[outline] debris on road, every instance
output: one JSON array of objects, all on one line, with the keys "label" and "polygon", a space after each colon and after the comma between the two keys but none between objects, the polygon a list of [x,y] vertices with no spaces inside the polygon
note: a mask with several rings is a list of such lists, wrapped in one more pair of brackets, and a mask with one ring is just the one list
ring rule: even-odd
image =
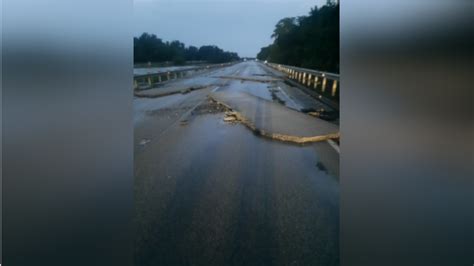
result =
[{"label": "debris on road", "polygon": [[232,122],[230,123],[237,122],[238,122],[238,114],[235,112],[229,111],[225,113],[224,121],[227,122]]},{"label": "debris on road", "polygon": [[180,125],[183,126],[187,125],[193,120],[194,116],[200,115],[211,114],[215,114],[225,112],[229,110],[226,107],[221,105],[209,98],[207,98],[207,99],[198,104],[194,107],[190,109],[182,116],[180,121]]},{"label": "debris on road", "polygon": [[236,121],[236,117],[232,116],[228,116],[224,118],[224,121],[227,122],[232,122]]},{"label": "debris on road", "polygon": [[240,122],[253,131],[257,135],[281,141],[302,144],[316,142],[331,139],[338,139],[340,135],[338,126],[320,119],[312,117],[272,102],[252,95],[247,93],[237,92],[218,92],[211,93],[210,97],[217,102],[233,111],[233,115],[236,119],[235,120]]},{"label": "debris on road", "polygon": [[210,98],[198,106],[192,111],[192,115],[214,114],[220,113],[228,111],[228,110],[229,109],[224,106],[219,104],[215,101]]}]

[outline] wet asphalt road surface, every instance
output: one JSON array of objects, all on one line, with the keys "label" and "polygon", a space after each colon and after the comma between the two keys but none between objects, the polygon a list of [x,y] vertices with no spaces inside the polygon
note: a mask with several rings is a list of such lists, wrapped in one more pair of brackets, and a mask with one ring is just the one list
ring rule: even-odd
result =
[{"label": "wet asphalt road surface", "polygon": [[202,85],[217,85],[186,94],[177,94],[153,99],[139,98],[134,99],[135,148],[135,190],[136,222],[135,265],[339,265],[339,188],[338,176],[339,153],[326,141],[303,146],[269,140],[255,135],[242,124],[223,122],[224,110],[207,99],[207,95],[212,91],[243,91],[268,100],[277,100],[271,90],[277,88],[283,104],[295,109],[308,104],[319,105],[283,83],[267,83],[213,78],[226,75],[241,76],[271,75],[263,65],[255,62],[245,62],[190,78],[172,82],[165,86]]}]

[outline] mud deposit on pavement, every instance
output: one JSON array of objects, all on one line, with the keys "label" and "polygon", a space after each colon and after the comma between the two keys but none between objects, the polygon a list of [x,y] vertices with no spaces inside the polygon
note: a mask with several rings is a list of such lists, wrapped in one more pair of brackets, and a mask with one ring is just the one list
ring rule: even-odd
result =
[{"label": "mud deposit on pavement", "polygon": [[216,102],[211,99],[207,99],[207,100],[198,106],[193,110],[191,114],[194,115],[213,114],[215,114],[225,112],[229,110],[227,107]]},{"label": "mud deposit on pavement", "polygon": [[[339,138],[339,130],[333,125],[321,120],[316,120],[308,119],[304,116],[302,117],[299,113],[289,109],[280,109],[278,114],[274,114],[277,110],[275,106],[282,108],[275,105],[272,107],[274,111],[272,116],[260,117],[259,120],[276,118],[281,119],[284,115],[288,116],[286,122],[282,124],[280,120],[280,128],[271,127],[279,120],[273,120],[273,125],[259,124],[252,117],[255,112],[247,110],[249,101],[259,101],[255,104],[260,106],[265,104],[271,107],[272,102],[266,101],[252,95],[243,93],[227,94],[221,92],[215,93],[210,96],[213,100],[233,111],[235,118],[249,129],[256,135],[279,141],[299,144],[303,145],[326,140]],[[309,123],[315,123],[319,123],[320,126],[309,128]],[[288,127],[287,123],[298,121],[298,123]],[[299,132],[294,130],[298,125]],[[319,127],[326,127],[323,131]],[[233,101],[233,103],[228,103]]]}]

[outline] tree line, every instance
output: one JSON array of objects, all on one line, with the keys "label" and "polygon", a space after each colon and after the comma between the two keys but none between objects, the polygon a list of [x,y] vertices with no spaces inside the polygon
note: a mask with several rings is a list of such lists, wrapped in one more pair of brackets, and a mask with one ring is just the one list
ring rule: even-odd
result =
[{"label": "tree line", "polygon": [[262,48],[256,57],[260,60],[267,60],[270,62],[320,70],[325,71],[339,73],[339,4],[332,1],[328,0],[326,4],[320,8],[316,7],[312,8],[308,16],[293,17],[281,19],[277,24],[271,37],[274,39],[273,44]]},{"label": "tree line", "polygon": [[233,61],[240,59],[237,53],[229,52],[223,50],[216,46],[212,45],[201,46],[200,48],[193,46],[186,47],[185,44],[178,41],[165,42],[153,34],[144,33],[139,37],[134,37],[134,63],[162,62],[171,61],[175,64],[182,64],[188,61],[206,61],[210,63],[221,63]]}]

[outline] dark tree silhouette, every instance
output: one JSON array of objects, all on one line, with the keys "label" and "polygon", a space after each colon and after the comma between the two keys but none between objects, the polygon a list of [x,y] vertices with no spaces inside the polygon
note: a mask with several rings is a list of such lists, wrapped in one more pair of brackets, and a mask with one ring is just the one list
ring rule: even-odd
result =
[{"label": "dark tree silhouette", "polygon": [[134,63],[160,62],[171,61],[175,64],[182,64],[186,61],[193,61],[200,60],[212,63],[220,63],[234,61],[240,59],[237,53],[227,52],[216,46],[203,46],[199,48],[192,46],[186,47],[185,44],[178,41],[164,42],[154,34],[143,33],[140,37],[134,37]]},{"label": "dark tree silhouette", "polygon": [[309,68],[339,73],[339,5],[332,1],[328,1],[324,6],[318,9],[317,6],[311,10],[308,16],[303,16],[296,18],[285,18],[281,20],[276,24],[275,29],[271,37],[274,38],[274,43],[261,49],[257,56],[258,60],[267,60],[271,62]]}]

